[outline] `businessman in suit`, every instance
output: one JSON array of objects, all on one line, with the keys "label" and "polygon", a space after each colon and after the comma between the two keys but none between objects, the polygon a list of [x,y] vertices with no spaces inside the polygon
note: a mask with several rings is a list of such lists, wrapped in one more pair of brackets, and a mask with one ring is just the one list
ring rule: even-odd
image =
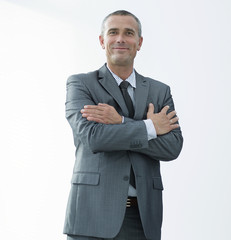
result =
[{"label": "businessman in suit", "polygon": [[107,61],[105,65],[98,70],[85,74],[72,75],[67,82],[66,117],[73,131],[74,141],[76,148],[76,158],[71,183],[71,189],[67,206],[64,230],[68,240],[107,240],[111,239],[118,240],[161,240],[162,210],[162,194],[163,186],[160,171],[160,161],[169,161],[177,158],[181,150],[183,140],[169,86],[150,78],[144,77],[134,70],[134,59],[142,44],[141,25],[139,19],[129,12],[122,10],[108,15],[103,21],[101,34],[99,38],[101,46],[105,50]]}]

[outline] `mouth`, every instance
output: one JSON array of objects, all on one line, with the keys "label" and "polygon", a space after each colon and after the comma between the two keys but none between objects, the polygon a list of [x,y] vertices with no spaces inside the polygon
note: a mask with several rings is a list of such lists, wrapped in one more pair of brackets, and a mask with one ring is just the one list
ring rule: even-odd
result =
[{"label": "mouth", "polygon": [[129,48],[123,47],[113,47],[114,50],[129,50]]}]

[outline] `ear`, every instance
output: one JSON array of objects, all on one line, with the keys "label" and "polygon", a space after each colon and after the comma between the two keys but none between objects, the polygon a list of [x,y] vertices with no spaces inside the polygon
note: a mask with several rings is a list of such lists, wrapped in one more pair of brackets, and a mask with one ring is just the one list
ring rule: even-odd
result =
[{"label": "ear", "polygon": [[143,42],[143,37],[140,37],[139,40],[137,50],[138,52],[140,50]]},{"label": "ear", "polygon": [[103,36],[101,34],[99,37],[100,45],[101,45],[103,49],[105,49],[104,40]]}]

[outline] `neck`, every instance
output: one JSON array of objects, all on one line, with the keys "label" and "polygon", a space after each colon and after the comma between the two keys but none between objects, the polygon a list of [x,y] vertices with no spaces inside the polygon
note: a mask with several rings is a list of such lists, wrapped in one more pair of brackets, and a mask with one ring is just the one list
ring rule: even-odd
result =
[{"label": "neck", "polygon": [[107,64],[111,71],[117,75],[119,77],[124,80],[126,80],[131,74],[133,70],[133,65],[129,66],[124,66],[114,65],[107,63]]}]

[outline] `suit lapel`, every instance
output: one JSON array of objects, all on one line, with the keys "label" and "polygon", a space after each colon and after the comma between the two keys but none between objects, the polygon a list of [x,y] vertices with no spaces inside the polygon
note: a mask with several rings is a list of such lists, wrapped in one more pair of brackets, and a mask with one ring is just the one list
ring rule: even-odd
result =
[{"label": "suit lapel", "polygon": [[[118,86],[116,81],[109,71],[105,65],[103,67],[99,69],[99,81],[100,83],[109,94],[113,97],[120,107],[125,117],[128,117],[128,110],[125,103],[121,92]],[[135,72],[136,74],[136,79],[135,100],[136,101],[135,108],[135,112],[134,119],[135,119],[139,120],[144,118],[143,117],[147,110],[146,107],[147,107],[148,87],[148,81],[142,76]]]},{"label": "suit lapel", "polygon": [[118,86],[116,81],[109,71],[105,65],[103,67],[99,69],[99,81],[100,83],[104,88],[115,100],[118,104],[122,110],[123,114],[127,117],[129,113],[125,103],[121,92]]},{"label": "suit lapel", "polygon": [[149,91],[148,82],[144,77],[140,75],[136,72],[136,82],[135,97],[136,101],[135,108],[135,112],[134,119],[143,119],[143,117],[147,110],[146,107],[147,107],[148,89]]}]

